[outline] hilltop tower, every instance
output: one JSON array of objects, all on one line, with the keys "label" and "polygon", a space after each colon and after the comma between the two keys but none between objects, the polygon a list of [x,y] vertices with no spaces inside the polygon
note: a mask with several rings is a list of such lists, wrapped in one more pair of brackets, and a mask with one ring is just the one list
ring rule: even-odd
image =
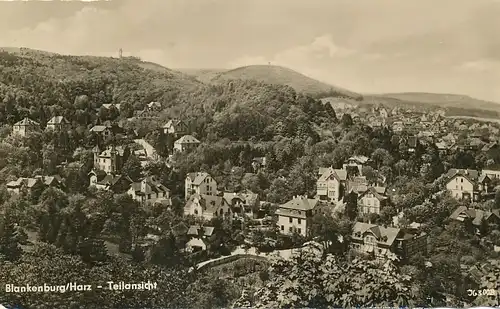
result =
[{"label": "hilltop tower", "polygon": [[123,51],[121,47],[119,50],[119,58],[122,58],[123,56]]}]

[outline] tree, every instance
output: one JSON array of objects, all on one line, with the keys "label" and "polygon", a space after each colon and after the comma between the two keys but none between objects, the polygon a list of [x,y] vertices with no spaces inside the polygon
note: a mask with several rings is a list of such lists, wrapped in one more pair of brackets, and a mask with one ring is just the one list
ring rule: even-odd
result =
[{"label": "tree", "polygon": [[325,253],[334,252],[340,252],[340,238],[341,236],[338,228],[336,219],[329,213],[319,213],[313,216],[311,224],[311,235],[315,240],[319,241],[323,244]]},{"label": "tree", "polygon": [[359,212],[358,207],[357,194],[353,192],[346,194],[345,201],[345,210],[344,212],[347,218],[351,220],[355,220],[357,217]]},{"label": "tree", "polygon": [[127,175],[133,180],[136,181],[140,179],[142,175],[142,168],[140,160],[135,156],[136,155],[131,154],[125,163],[122,168],[122,174]]},{"label": "tree", "polygon": [[331,254],[324,255],[321,247],[312,245],[303,249],[289,260],[278,259],[273,262],[270,268],[270,277],[266,285],[257,292],[255,308],[287,308],[308,307],[312,308],[370,306],[409,306],[413,305],[412,277],[402,273],[390,260],[381,266],[377,262],[355,259],[350,263]]},{"label": "tree", "polygon": [[20,245],[20,240],[17,233],[17,229],[15,224],[9,216],[5,216],[0,225],[0,260],[4,259],[12,262],[17,260],[21,256],[22,252]]},{"label": "tree", "polygon": [[350,114],[345,113],[345,114],[342,115],[341,121],[342,125],[346,128],[351,127],[353,124],[353,120]]}]

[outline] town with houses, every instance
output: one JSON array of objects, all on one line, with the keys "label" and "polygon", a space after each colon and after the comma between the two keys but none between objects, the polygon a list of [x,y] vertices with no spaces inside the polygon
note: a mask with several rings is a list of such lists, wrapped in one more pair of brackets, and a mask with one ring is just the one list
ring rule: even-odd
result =
[{"label": "town with houses", "polygon": [[[372,255],[377,259],[386,259],[393,255],[403,260],[408,259],[416,253],[425,254],[428,244],[428,237],[417,222],[401,222],[402,212],[394,215],[391,224],[381,225],[366,219],[372,214],[380,215],[386,207],[391,207],[393,194],[384,178],[370,179],[363,174],[365,167],[376,167],[370,157],[361,155],[352,155],[340,167],[327,166],[317,169],[316,192],[315,196],[297,195],[282,204],[270,203],[249,190],[234,192],[224,191],[207,171],[191,170],[182,182],[184,189],[183,213],[209,223],[214,217],[253,223],[259,222],[263,230],[275,229],[282,235],[300,235],[305,239],[310,236],[312,216],[320,212],[336,213],[344,211],[348,199],[354,198],[359,220],[353,225],[351,249],[362,254]],[[352,121],[366,124],[374,129],[381,128],[389,129],[406,144],[408,152],[415,152],[417,148],[432,145],[444,156],[459,150],[472,150],[486,153],[499,147],[499,126],[491,123],[483,123],[445,117],[443,109],[422,113],[411,109],[357,106],[353,104],[339,103],[332,105],[339,118],[344,114],[350,114]],[[148,141],[132,136],[132,144],[122,144],[116,139],[111,143],[103,143],[125,132],[117,122],[91,126],[88,131],[96,137],[96,145],[91,150],[93,157],[93,168],[87,175],[89,187],[118,194],[127,194],[141,205],[162,205],[168,208],[172,205],[170,189],[161,182],[156,175],[149,175],[133,180],[129,175],[122,173],[122,168],[130,155],[137,157],[143,168],[150,162],[161,161],[171,165],[176,156],[161,157]],[[463,222],[469,218],[479,233],[483,221],[498,226],[500,222],[499,209],[487,210],[473,208],[474,203],[494,199],[499,188],[500,166],[490,165],[479,170],[450,166],[441,177],[444,181],[443,190],[435,194],[443,194],[446,190],[456,201],[468,201],[455,208],[449,219]],[[175,137],[170,153],[184,155],[195,150],[202,142],[190,133],[189,125],[181,119],[171,119],[156,130]],[[64,181],[60,175],[40,175],[29,177],[20,177],[5,184],[9,193],[19,195],[49,187],[65,190]],[[43,130],[68,130],[72,124],[62,116],[53,116],[43,129],[36,119],[25,118],[13,125],[11,136],[24,138],[35,132]],[[204,224],[187,226],[185,232],[190,239],[185,245],[188,252],[207,250],[206,240],[214,233],[214,227]],[[251,172],[256,173],[266,169],[266,157],[253,157]],[[137,113],[136,118],[146,117],[160,107],[158,102],[150,102],[144,111]],[[104,109],[120,109],[120,104],[103,104]],[[273,212],[263,208],[263,204],[272,204]],[[500,251],[498,244],[492,245],[491,250]],[[159,237],[151,233],[147,237],[155,239]]]}]

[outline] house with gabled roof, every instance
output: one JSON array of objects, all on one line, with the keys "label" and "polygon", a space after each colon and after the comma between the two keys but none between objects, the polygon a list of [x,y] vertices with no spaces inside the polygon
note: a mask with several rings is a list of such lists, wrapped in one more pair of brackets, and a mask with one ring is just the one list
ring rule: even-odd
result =
[{"label": "house with gabled roof", "polygon": [[184,135],[187,135],[189,132],[189,126],[183,121],[179,119],[171,119],[162,127],[165,134],[172,134],[176,136],[176,137]]},{"label": "house with gabled roof", "polygon": [[94,125],[90,130],[90,132],[99,136],[103,138],[104,139],[108,138],[112,134],[111,130],[108,126],[104,125]]},{"label": "house with gabled roof", "polygon": [[180,152],[185,152],[190,151],[195,149],[199,146],[200,142],[200,141],[193,136],[191,135],[184,135],[179,139],[174,142],[174,150]]},{"label": "house with gabled roof", "polygon": [[121,107],[121,104],[111,103],[109,104],[102,104],[102,107],[109,110],[110,109],[114,108],[118,111],[120,111]]},{"label": "house with gabled roof", "polygon": [[163,203],[163,200],[170,200],[170,190],[162,184],[153,176],[147,176],[149,177],[144,177],[141,181],[132,183],[129,188],[127,192],[133,199],[143,204],[148,204]]},{"label": "house with gabled roof", "polygon": [[105,172],[98,170],[93,170],[89,173],[90,179],[90,185],[88,186],[93,186],[100,190],[111,191],[118,194],[126,192],[130,187],[133,182],[128,176],[120,175],[106,174]]},{"label": "house with gabled roof", "polygon": [[12,193],[19,194],[24,190],[29,193],[29,192],[34,191],[38,189],[43,189],[45,186],[44,182],[39,178],[29,178],[21,177],[16,180],[6,183],[7,191]]},{"label": "house with gabled roof", "polygon": [[482,175],[486,175],[492,179],[500,179],[500,164],[493,164],[495,165],[491,165],[484,168],[481,172]]},{"label": "house with gabled roof", "polygon": [[192,194],[188,200],[184,208],[184,215],[193,215],[202,218],[206,220],[210,220],[214,218],[232,218],[233,212],[231,206],[225,198],[221,196],[210,195],[200,194]]},{"label": "house with gabled roof", "polygon": [[450,169],[446,175],[447,180],[446,187],[453,197],[460,200],[463,199],[468,199],[474,201],[479,201],[481,194],[486,194],[490,192],[489,184],[491,183],[491,179],[486,175],[481,175],[477,170],[465,169]]},{"label": "house with gabled roof", "polygon": [[102,151],[97,145],[92,150],[94,158],[94,168],[99,169],[109,174],[119,173],[130,153],[128,147],[118,146],[111,145]]},{"label": "house with gabled roof", "polygon": [[198,172],[196,173],[188,173],[185,180],[185,196],[186,200],[190,198],[188,197],[193,194],[206,195],[217,195],[217,183],[215,179],[209,174],[205,172]]},{"label": "house with gabled roof", "polygon": [[191,252],[203,251],[207,249],[208,240],[214,233],[214,227],[195,225],[191,225],[188,230],[187,235],[190,239],[186,244],[186,251]]},{"label": "house with gabled roof", "polygon": [[406,260],[416,254],[426,254],[427,250],[427,233],[422,233],[410,232],[402,229],[377,225],[368,223],[356,222],[353,227],[353,232],[351,238],[351,248],[356,252],[372,255],[375,259],[384,260],[394,254],[402,260]]},{"label": "house with gabled roof", "polygon": [[15,135],[25,137],[31,133],[34,132],[38,132],[40,129],[40,124],[37,122],[32,120],[27,117],[22,120],[18,122],[16,122],[13,126],[13,135]]},{"label": "house with gabled roof", "polygon": [[234,213],[238,215],[250,217],[250,218],[254,217],[255,211],[259,209],[260,204],[259,195],[248,190],[238,192],[224,192],[223,196],[232,208]]},{"label": "house with gabled roof", "polygon": [[388,197],[386,195],[386,187],[368,187],[365,191],[358,196],[358,206],[360,213],[364,214],[368,214],[372,213],[379,214],[382,208],[387,205],[388,201]]},{"label": "house with gabled roof", "polygon": [[354,173],[356,174],[350,175],[352,174],[351,172],[349,176],[362,176],[362,169],[363,167],[368,165],[371,159],[367,157],[362,155],[357,155],[349,158],[345,161],[343,165],[343,169],[347,171],[351,170],[351,168],[357,168],[357,172]]},{"label": "house with gabled roof", "polygon": [[291,200],[279,206],[276,212],[278,219],[277,223],[280,231],[282,234],[289,235],[296,233],[307,237],[310,233],[310,226],[312,217],[319,211],[320,203],[319,199],[311,199],[305,196],[294,196]]},{"label": "house with gabled roof", "polygon": [[469,208],[465,206],[460,206],[450,215],[450,219],[455,220],[460,222],[464,222],[469,219],[473,226],[477,229],[476,232],[478,232],[484,219],[485,223],[500,225],[500,214],[498,210],[492,211],[487,211],[479,209]]},{"label": "house with gabled roof", "polygon": [[339,201],[342,197],[344,192],[345,185],[347,178],[347,171],[343,169],[335,169],[332,167],[324,169],[321,170],[322,174],[320,176],[317,181],[317,197],[322,200],[327,200],[331,202],[335,202]]},{"label": "house with gabled roof", "polygon": [[62,116],[53,116],[47,123],[46,130],[50,130],[59,131],[65,130],[69,128],[70,124],[68,120]]}]

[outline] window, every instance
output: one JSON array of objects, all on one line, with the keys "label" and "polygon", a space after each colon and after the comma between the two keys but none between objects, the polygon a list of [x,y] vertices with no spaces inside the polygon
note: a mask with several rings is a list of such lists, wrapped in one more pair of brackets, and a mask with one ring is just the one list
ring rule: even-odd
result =
[{"label": "window", "polygon": [[461,183],[463,183],[463,178],[461,178]]},{"label": "window", "polygon": [[208,184],[206,187],[207,192],[208,191],[210,191],[210,186]]},{"label": "window", "polygon": [[463,186],[460,186],[460,189],[463,190]]},{"label": "window", "polygon": [[293,232],[293,228],[291,227],[289,227],[289,232]]},{"label": "window", "polygon": [[194,211],[195,216],[196,215],[198,215],[198,210],[196,208]]},{"label": "window", "polygon": [[290,217],[289,219],[289,223],[293,223],[293,218]]},{"label": "window", "polygon": [[284,231],[284,225],[281,225],[281,230]]},{"label": "window", "polygon": [[301,228],[298,228],[298,233],[301,234]]},{"label": "window", "polygon": [[298,224],[301,224],[301,219],[298,219]]}]

